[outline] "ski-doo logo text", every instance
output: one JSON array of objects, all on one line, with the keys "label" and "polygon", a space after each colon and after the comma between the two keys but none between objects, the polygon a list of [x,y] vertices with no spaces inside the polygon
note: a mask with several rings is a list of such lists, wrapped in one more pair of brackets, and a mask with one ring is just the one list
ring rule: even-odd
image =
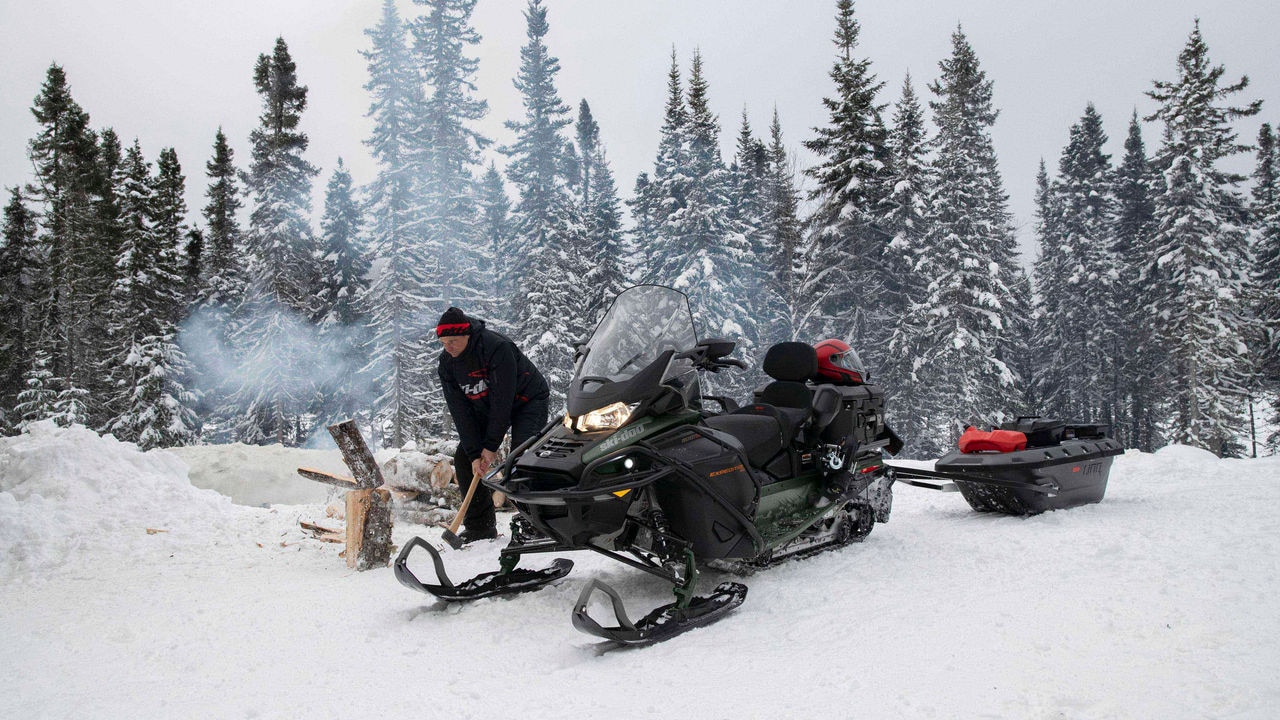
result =
[{"label": "ski-doo logo text", "polygon": [[488,388],[486,379],[482,378],[473,383],[460,385],[463,391],[469,399],[475,399],[483,397],[487,394]]},{"label": "ski-doo logo text", "polygon": [[601,451],[607,451],[643,433],[645,429],[645,423],[620,430],[615,433],[601,442],[599,447]]}]

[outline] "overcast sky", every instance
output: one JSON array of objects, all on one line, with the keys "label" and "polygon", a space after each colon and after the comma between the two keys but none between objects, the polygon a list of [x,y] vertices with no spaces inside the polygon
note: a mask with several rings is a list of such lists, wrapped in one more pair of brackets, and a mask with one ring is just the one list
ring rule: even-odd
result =
[{"label": "overcast sky", "polygon": [[[363,31],[378,22],[381,0],[0,0],[0,186],[8,188],[31,179],[26,146],[38,129],[29,110],[51,62],[65,67],[74,98],[89,112],[94,128],[113,127],[126,143],[137,137],[152,162],[162,147],[175,147],[187,176],[188,202],[194,221],[204,203],[205,169],[217,128],[224,127],[242,168],[249,160],[248,139],[261,108],[251,80],[255,59],[283,35],[310,92],[301,128],[311,137],[308,159],[319,167],[317,199],[340,155],[359,184],[371,179],[375,170],[363,142],[369,135],[366,61],[357,53],[370,45]],[[859,0],[855,10],[862,27],[859,51],[885,85],[880,101],[895,102],[907,72],[925,100],[959,23],[992,81],[999,116],[992,134],[1023,243],[1032,241],[1034,180],[1041,157],[1054,169],[1070,128],[1092,100],[1102,116],[1117,161],[1131,112],[1150,115],[1155,105],[1144,95],[1154,79],[1175,80],[1177,58],[1198,16],[1213,62],[1225,65],[1229,81],[1248,74],[1252,86],[1237,101],[1264,98],[1262,116],[1240,121],[1241,139],[1252,143],[1262,122],[1280,123],[1280,4],[1272,0],[1106,0],[971,2],[927,0]],[[776,105],[786,140],[803,166],[814,161],[799,145],[827,120],[821,100],[833,90],[828,74],[833,60],[834,0],[549,0],[549,50],[560,59],[559,94],[573,109],[585,97],[593,108],[622,196],[629,197],[637,173],[653,167],[673,45],[686,78],[693,49],[700,48],[726,155],[731,153],[744,107],[756,132],[764,134]],[[525,39],[524,1],[479,0],[472,20],[481,37],[478,87],[491,109],[481,128],[499,145],[512,139],[502,122],[519,117],[523,109],[512,85]],[[1149,152],[1159,143],[1159,128],[1149,122],[1144,129]],[[405,18],[417,15],[417,7],[400,0]],[[1237,170],[1250,171],[1252,157],[1239,160]]]}]

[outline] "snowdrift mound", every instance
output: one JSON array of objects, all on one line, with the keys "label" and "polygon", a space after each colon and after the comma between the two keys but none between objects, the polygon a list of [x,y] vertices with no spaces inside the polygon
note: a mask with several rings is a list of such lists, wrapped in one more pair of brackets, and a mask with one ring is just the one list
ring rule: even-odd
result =
[{"label": "snowdrift mound", "polygon": [[62,429],[49,421],[33,425],[25,435],[0,439],[0,580],[25,569],[62,564],[81,550],[128,552],[134,543],[156,540],[147,531],[168,541],[205,537],[213,528],[226,524],[233,511],[230,500],[213,491],[195,489],[187,479],[187,465],[169,451],[141,452],[136,445],[96,434],[80,425]]},{"label": "snowdrift mound", "polygon": [[235,504],[256,507],[276,504],[283,505],[317,504],[326,502],[332,493],[332,487],[299,477],[297,467],[308,467],[344,476],[351,475],[337,449],[326,450],[283,447],[279,445],[256,446],[235,443],[224,445],[203,445],[173,448],[168,450],[187,464],[190,484],[198,488],[211,489],[229,497]]}]

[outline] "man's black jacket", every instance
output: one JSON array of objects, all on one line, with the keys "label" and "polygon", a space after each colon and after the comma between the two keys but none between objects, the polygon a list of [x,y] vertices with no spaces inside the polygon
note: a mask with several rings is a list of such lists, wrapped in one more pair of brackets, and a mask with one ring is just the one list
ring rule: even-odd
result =
[{"label": "man's black jacket", "polygon": [[458,431],[462,450],[473,460],[479,457],[482,449],[496,451],[511,425],[512,413],[520,406],[537,399],[545,402],[549,395],[547,382],[531,361],[524,356],[512,341],[497,332],[485,329],[485,322],[471,317],[472,331],[465,350],[457,359],[441,351],[438,370],[445,398]]}]

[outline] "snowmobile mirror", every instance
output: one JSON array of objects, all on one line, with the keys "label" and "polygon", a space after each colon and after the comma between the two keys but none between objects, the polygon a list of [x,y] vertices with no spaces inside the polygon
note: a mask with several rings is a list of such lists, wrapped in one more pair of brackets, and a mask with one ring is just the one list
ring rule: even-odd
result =
[{"label": "snowmobile mirror", "polygon": [[697,348],[701,350],[708,359],[715,360],[728,355],[733,352],[736,344],[733,340],[718,338],[708,338],[698,342]]}]

